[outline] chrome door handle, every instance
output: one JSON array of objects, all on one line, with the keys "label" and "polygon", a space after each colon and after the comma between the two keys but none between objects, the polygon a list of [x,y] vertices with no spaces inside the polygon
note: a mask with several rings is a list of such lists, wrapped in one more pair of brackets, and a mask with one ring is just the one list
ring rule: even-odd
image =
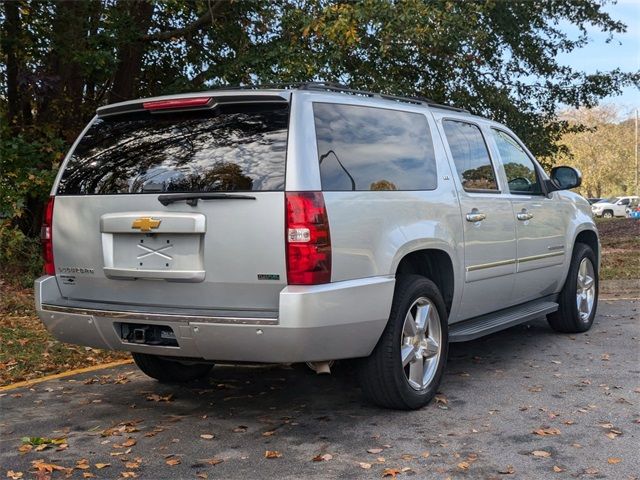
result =
[{"label": "chrome door handle", "polygon": [[531,219],[535,216],[531,213],[529,213],[525,211],[522,211],[516,215],[518,220],[522,221],[526,221]]},{"label": "chrome door handle", "polygon": [[480,213],[476,211],[472,211],[471,213],[467,213],[466,216],[466,220],[469,222],[478,222],[483,221],[486,217],[485,213]]}]

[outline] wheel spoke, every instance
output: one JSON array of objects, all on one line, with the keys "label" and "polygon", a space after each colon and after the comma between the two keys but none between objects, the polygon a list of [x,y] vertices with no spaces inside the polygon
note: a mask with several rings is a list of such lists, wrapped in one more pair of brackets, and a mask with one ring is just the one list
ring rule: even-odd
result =
[{"label": "wheel spoke", "polygon": [[440,346],[436,340],[429,336],[426,341],[427,345],[423,350],[423,356],[429,359],[434,357],[438,355]]},{"label": "wheel spoke", "polygon": [[580,298],[578,310],[582,313],[588,313],[589,308],[588,307],[587,299],[587,295],[584,293],[580,295]]},{"label": "wheel spoke", "polygon": [[412,337],[417,334],[417,329],[416,322],[410,310],[406,316],[403,328],[403,332],[405,336]]},{"label": "wheel spoke", "polygon": [[401,347],[401,352],[402,366],[404,367],[411,362],[415,360],[416,347],[410,343],[409,345],[405,345]]},{"label": "wheel spoke", "polygon": [[584,275],[586,276],[582,278],[582,285],[584,289],[590,289],[594,284],[594,279],[591,277],[587,275]]},{"label": "wheel spoke", "polygon": [[419,330],[424,331],[426,328],[427,321],[430,316],[430,312],[431,308],[430,304],[425,304],[427,305],[418,306],[416,314],[417,318],[416,319],[416,325]]},{"label": "wheel spoke", "polygon": [[409,382],[413,384],[415,388],[419,389],[423,388],[424,384],[424,360],[421,358],[416,361],[410,364],[409,371]]}]

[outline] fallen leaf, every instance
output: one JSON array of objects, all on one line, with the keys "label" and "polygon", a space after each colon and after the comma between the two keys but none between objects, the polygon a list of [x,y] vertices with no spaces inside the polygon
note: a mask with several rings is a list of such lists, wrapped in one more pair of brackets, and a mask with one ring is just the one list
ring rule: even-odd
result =
[{"label": "fallen leaf", "polygon": [[16,472],[12,470],[8,470],[6,476],[12,480],[18,480],[23,478],[23,472]]},{"label": "fallen leaf", "polygon": [[424,458],[429,458],[430,454],[430,452],[428,451],[426,451],[421,454],[421,456]]},{"label": "fallen leaf", "polygon": [[166,460],[165,463],[170,466],[175,466],[181,464],[181,462],[180,458],[176,457],[171,457]]},{"label": "fallen leaf", "polygon": [[328,461],[332,459],[334,457],[330,454],[325,454],[321,455],[319,454],[315,456],[314,456],[312,460],[315,462]]},{"label": "fallen leaf", "polygon": [[381,448],[371,448],[366,451],[369,453],[374,454],[378,454],[382,452],[384,450]]},{"label": "fallen leaf", "polygon": [[214,435],[210,434],[202,434],[201,433],[200,438],[207,440],[210,440],[214,438]]},{"label": "fallen leaf", "polygon": [[359,462],[359,467],[363,469],[369,469],[373,466],[369,463],[363,462]]},{"label": "fallen leaf", "polygon": [[608,463],[611,464],[617,464],[621,462],[622,460],[622,458],[616,457],[609,457],[607,460]]},{"label": "fallen leaf", "polygon": [[559,466],[555,465],[554,467],[553,465],[553,471],[557,473],[560,473],[565,471],[566,469],[563,468]]},{"label": "fallen leaf", "polygon": [[243,425],[241,425],[233,429],[233,432],[238,433],[243,433],[247,431],[248,427]]},{"label": "fallen leaf", "polygon": [[133,446],[136,445],[137,441],[135,439],[130,437],[126,441],[122,443],[122,447],[128,448]]},{"label": "fallen leaf", "polygon": [[438,408],[446,410],[449,408],[448,405],[448,399],[443,395],[436,395],[435,397],[436,405]]},{"label": "fallen leaf", "polygon": [[533,431],[532,433],[538,435],[543,436],[547,436],[558,435],[561,433],[559,429],[550,427],[548,428],[540,428]]},{"label": "fallen leaf", "polygon": [[120,476],[124,478],[137,478],[138,476],[139,475],[135,472],[131,471],[124,471],[120,473]]},{"label": "fallen leaf", "polygon": [[95,466],[97,469],[101,469],[106,468],[111,466],[111,464],[109,463],[96,463]]},{"label": "fallen leaf", "polygon": [[599,472],[599,470],[593,467],[589,467],[584,470],[585,475],[586,474],[591,475],[597,475]]},{"label": "fallen leaf", "polygon": [[147,396],[146,395],[146,400],[150,401],[159,402],[170,402],[174,400],[174,398],[173,394],[171,394],[164,396],[159,395],[154,393]]},{"label": "fallen leaf", "polygon": [[92,473],[88,472],[83,472],[83,478],[93,478],[97,477]]},{"label": "fallen leaf", "polygon": [[613,439],[617,438],[619,435],[620,434],[613,430],[610,431],[606,433],[606,435],[608,438]]},{"label": "fallen leaf", "polygon": [[211,465],[216,465],[221,463],[225,460],[221,459],[215,458],[212,458],[208,459],[202,460],[202,462]]},{"label": "fallen leaf", "polygon": [[572,420],[567,420],[563,422],[566,425],[572,425],[576,423]]},{"label": "fallen leaf", "polygon": [[468,462],[461,462],[457,464],[457,467],[465,471],[468,470],[469,466],[470,466]]},{"label": "fallen leaf", "polygon": [[498,473],[505,475],[510,475],[515,473],[515,470],[513,466],[511,465],[509,465],[504,468],[499,470],[498,469]]},{"label": "fallen leaf", "polygon": [[132,461],[128,462],[125,462],[125,467],[129,469],[136,469],[140,467],[140,462],[136,461]]},{"label": "fallen leaf", "polygon": [[59,471],[66,472],[64,473],[69,476],[73,473],[73,468],[69,468],[63,467],[59,465],[47,463],[43,460],[36,460],[31,462],[33,468],[37,470],[36,476],[41,477],[45,474],[49,474],[55,471]]},{"label": "fallen leaf", "polygon": [[76,460],[76,464],[75,468],[79,469],[83,469],[85,470],[90,468],[90,466],[88,462],[88,460],[83,458],[77,461]]},{"label": "fallen leaf", "polygon": [[400,472],[401,474],[400,470],[393,468],[385,468],[383,472],[383,477],[389,477],[396,478],[396,477]]},{"label": "fallen leaf", "polygon": [[196,472],[196,477],[204,480],[208,479],[208,474],[205,472],[198,472],[197,474]]},{"label": "fallen leaf", "polygon": [[266,431],[262,433],[262,436],[268,437],[274,435],[276,433],[273,429],[272,431]]},{"label": "fallen leaf", "polygon": [[533,451],[532,454],[533,456],[546,458],[551,456],[551,454],[549,452],[540,450],[535,450],[537,451]]},{"label": "fallen leaf", "polygon": [[278,458],[282,457],[282,454],[278,451],[276,451],[266,450],[264,456],[264,457],[269,459]]}]

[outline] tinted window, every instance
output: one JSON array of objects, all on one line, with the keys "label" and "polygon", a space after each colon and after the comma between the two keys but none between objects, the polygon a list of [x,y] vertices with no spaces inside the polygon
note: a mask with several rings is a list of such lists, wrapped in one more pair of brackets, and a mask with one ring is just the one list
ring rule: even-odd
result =
[{"label": "tinted window", "polygon": [[443,125],[445,133],[457,171],[459,177],[464,189],[468,191],[498,191],[495,173],[492,165],[487,147],[480,129],[475,125],[457,121],[444,121]]},{"label": "tinted window", "polygon": [[214,111],[170,114],[151,114],[147,112],[111,118],[97,119],[84,136],[73,153],[62,176],[58,190],[58,194],[115,194],[134,193],[283,190],[284,182],[288,116],[287,105],[220,105]]},{"label": "tinted window", "polygon": [[510,193],[514,193],[541,194],[540,185],[534,163],[520,145],[508,134],[499,130],[494,129],[493,132],[507,178]]},{"label": "tinted window", "polygon": [[437,184],[434,150],[425,115],[377,108],[319,103],[313,103],[322,186],[323,190],[433,190]]}]

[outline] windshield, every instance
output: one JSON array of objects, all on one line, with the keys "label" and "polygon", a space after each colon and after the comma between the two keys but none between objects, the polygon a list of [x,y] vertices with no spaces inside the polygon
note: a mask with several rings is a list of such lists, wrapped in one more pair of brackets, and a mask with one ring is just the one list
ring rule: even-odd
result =
[{"label": "windshield", "polygon": [[202,112],[152,114],[145,112],[97,119],[88,130],[72,154],[61,177],[57,193],[64,195],[91,195],[175,192],[274,191],[284,190],[285,161],[288,123],[288,104],[227,104]]}]

